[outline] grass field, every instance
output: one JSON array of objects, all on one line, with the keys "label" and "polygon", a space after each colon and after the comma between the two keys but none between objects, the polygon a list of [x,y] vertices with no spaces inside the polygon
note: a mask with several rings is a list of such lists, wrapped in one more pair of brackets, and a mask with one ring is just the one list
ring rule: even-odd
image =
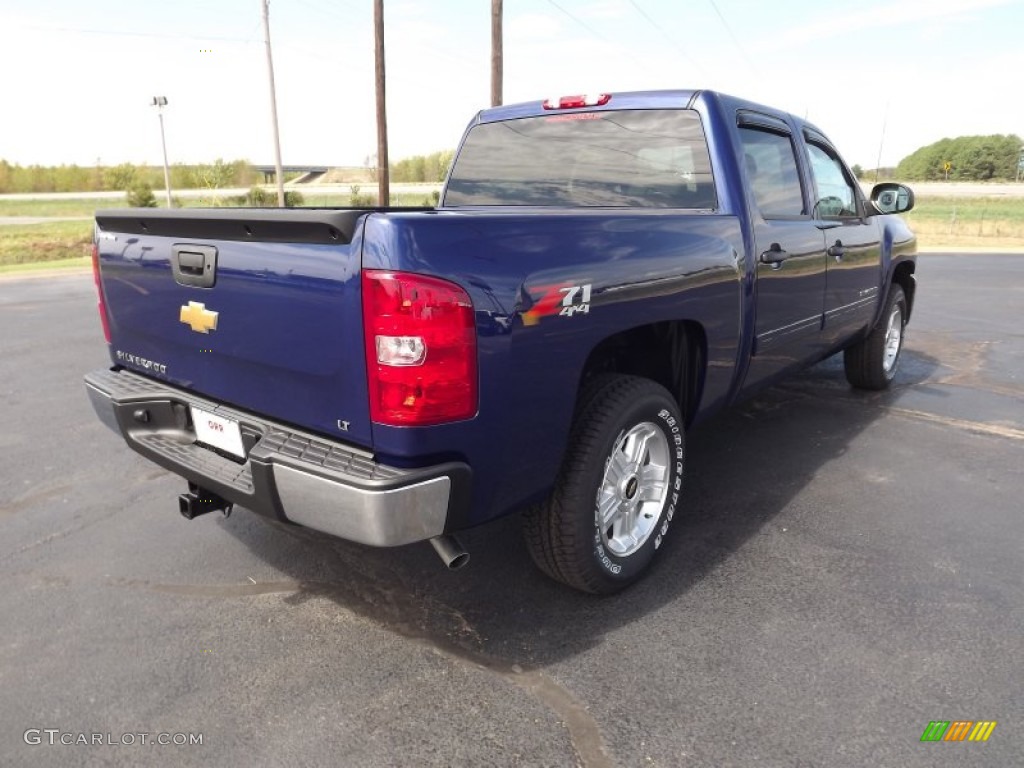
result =
[{"label": "grass field", "polygon": [[0,217],[10,216],[57,217],[66,217],[93,216],[97,207],[115,202],[109,201],[84,199],[38,200],[16,200],[0,198]]},{"label": "grass field", "polygon": [[0,225],[0,267],[41,262],[47,262],[89,256],[92,242],[93,225],[91,221],[59,221],[25,225]]},{"label": "grass field", "polygon": [[[921,247],[1008,247],[1024,249],[1024,199],[981,197],[972,198],[918,197],[916,207],[905,217],[917,234]],[[91,221],[55,221],[28,225],[0,225],[0,269],[25,264],[75,259],[88,255],[92,232]],[[104,200],[74,199],[26,201],[0,199],[0,218],[18,216],[53,217],[92,217],[98,208],[123,207],[121,199]],[[334,193],[315,193],[314,188],[303,189],[304,207],[343,207],[351,204],[351,196]],[[432,204],[427,194],[396,195],[391,202],[396,206],[420,206]],[[213,195],[202,198],[183,198],[180,203],[190,208],[214,205],[219,201]],[[373,185],[361,186],[360,195],[373,195]]]},{"label": "grass field", "polygon": [[905,217],[923,244],[936,245],[1024,246],[1024,199],[979,198],[918,198],[916,207]]}]

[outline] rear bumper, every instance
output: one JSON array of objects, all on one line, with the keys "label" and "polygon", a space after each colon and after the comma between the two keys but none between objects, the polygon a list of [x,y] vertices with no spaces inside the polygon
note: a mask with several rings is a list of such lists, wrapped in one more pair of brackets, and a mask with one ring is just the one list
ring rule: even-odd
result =
[{"label": "rear bumper", "polygon": [[[467,505],[471,475],[468,465],[454,462],[418,469],[395,468],[375,462],[369,453],[198,397],[181,389],[124,370],[100,370],[85,376],[86,389],[99,418],[126,441],[131,448],[153,462],[228,500],[267,516],[372,546],[395,546],[428,539],[445,533],[448,519],[464,519],[462,505]],[[199,444],[191,424],[190,405],[239,422],[247,455],[245,461],[229,458]]]}]

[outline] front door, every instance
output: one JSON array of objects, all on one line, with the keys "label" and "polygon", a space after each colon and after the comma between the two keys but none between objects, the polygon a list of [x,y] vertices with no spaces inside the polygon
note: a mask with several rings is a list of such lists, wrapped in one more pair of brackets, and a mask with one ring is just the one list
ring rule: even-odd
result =
[{"label": "front door", "polygon": [[820,136],[808,133],[805,137],[808,161],[815,188],[813,213],[825,235],[828,258],[825,297],[824,340],[830,347],[852,337],[871,323],[879,298],[882,277],[880,232],[877,217],[865,217],[865,202],[852,177],[833,148]]},{"label": "front door", "polygon": [[759,116],[740,124],[740,136],[744,151],[757,259],[755,341],[754,352],[744,386],[756,386],[821,354],[825,346],[821,331],[826,279],[825,238],[812,217],[801,183],[791,134],[787,125],[780,120]]}]

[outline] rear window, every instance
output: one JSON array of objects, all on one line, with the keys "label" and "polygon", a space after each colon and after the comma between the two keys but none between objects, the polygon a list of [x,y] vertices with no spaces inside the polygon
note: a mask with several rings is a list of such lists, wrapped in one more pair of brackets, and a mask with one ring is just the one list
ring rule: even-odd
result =
[{"label": "rear window", "polygon": [[539,206],[713,209],[717,206],[708,150],[699,116],[693,110],[623,110],[554,114],[476,125],[469,133],[458,156],[447,187],[444,203],[446,207],[473,206]]}]

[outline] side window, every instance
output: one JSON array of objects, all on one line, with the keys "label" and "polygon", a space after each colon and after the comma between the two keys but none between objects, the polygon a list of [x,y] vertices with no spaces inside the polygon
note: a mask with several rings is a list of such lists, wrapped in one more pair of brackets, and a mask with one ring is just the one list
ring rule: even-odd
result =
[{"label": "side window", "polygon": [[816,144],[807,143],[809,161],[816,188],[815,209],[818,216],[825,218],[848,217],[858,217],[857,200],[854,187],[847,177],[839,160],[830,150]]},{"label": "side window", "polygon": [[741,126],[739,131],[744,152],[747,175],[758,207],[765,218],[793,217],[806,214],[793,145],[790,136],[749,126]]}]

